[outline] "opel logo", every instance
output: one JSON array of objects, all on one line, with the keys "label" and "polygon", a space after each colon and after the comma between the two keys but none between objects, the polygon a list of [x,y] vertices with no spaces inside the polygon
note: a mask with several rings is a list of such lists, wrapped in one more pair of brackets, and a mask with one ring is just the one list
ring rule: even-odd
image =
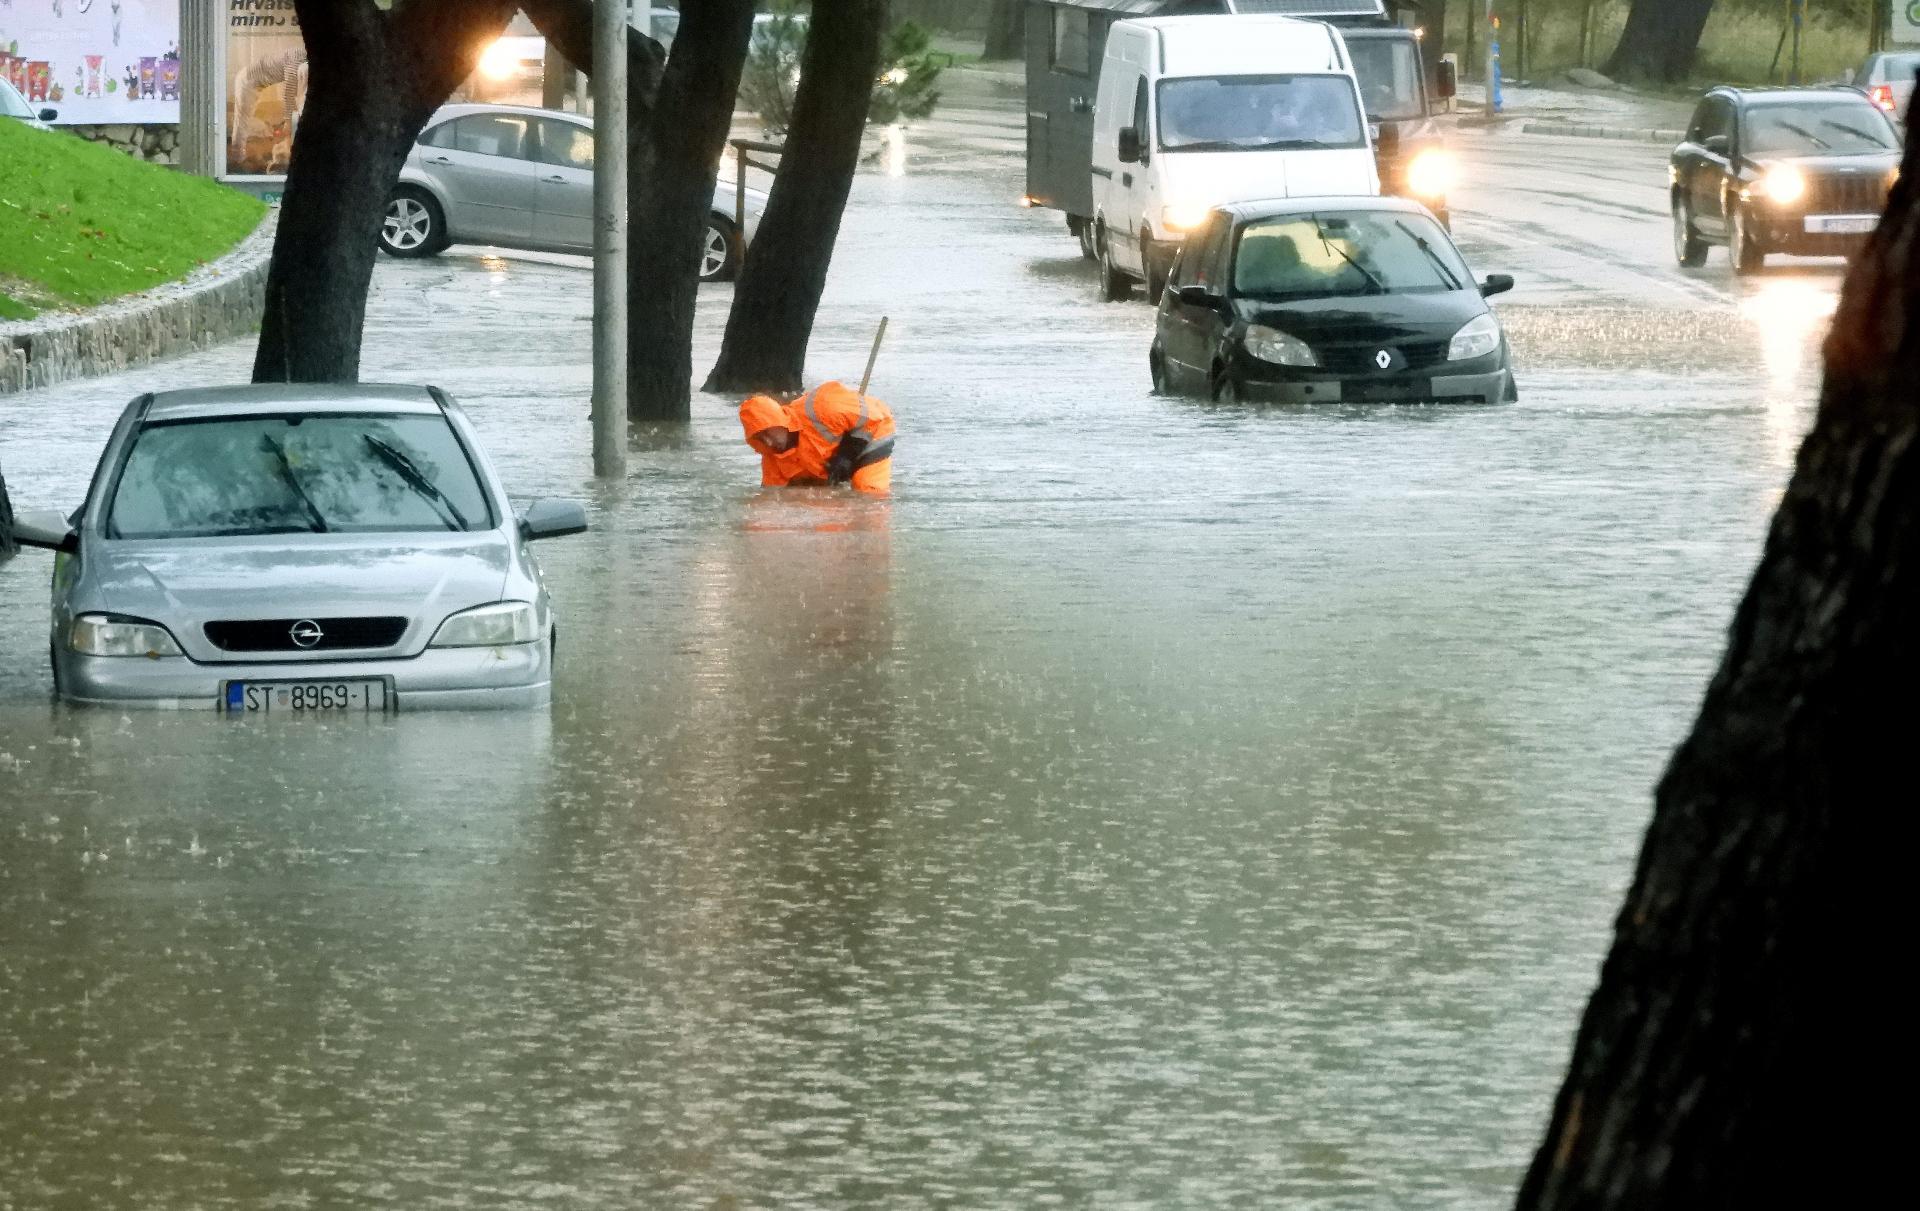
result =
[{"label": "opel logo", "polygon": [[1382,370],[1388,369],[1391,365],[1393,360],[1390,351],[1382,349],[1375,354],[1373,359],[1377,367]]},{"label": "opel logo", "polygon": [[292,642],[301,649],[311,649],[325,637],[322,628],[312,620],[301,620],[294,623],[290,629],[289,636]]}]

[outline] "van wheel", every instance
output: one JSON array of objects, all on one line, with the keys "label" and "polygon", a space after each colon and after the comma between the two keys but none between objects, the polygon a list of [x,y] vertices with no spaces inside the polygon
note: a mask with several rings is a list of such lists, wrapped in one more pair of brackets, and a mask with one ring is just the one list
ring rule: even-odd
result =
[{"label": "van wheel", "polygon": [[1140,247],[1142,251],[1142,261],[1145,272],[1145,286],[1147,302],[1157,307],[1163,295],[1170,271],[1170,267],[1158,264],[1153,256],[1147,251],[1150,246],[1150,234],[1144,227],[1140,234]]},{"label": "van wheel", "polygon": [[1083,257],[1090,261],[1096,261],[1098,257],[1094,241],[1093,227],[1091,222],[1087,220],[1079,220],[1074,231]]},{"label": "van wheel", "polygon": [[1112,302],[1125,301],[1130,297],[1132,285],[1130,280],[1116,267],[1112,259],[1110,234],[1103,228],[1098,234],[1100,293],[1101,301]]}]

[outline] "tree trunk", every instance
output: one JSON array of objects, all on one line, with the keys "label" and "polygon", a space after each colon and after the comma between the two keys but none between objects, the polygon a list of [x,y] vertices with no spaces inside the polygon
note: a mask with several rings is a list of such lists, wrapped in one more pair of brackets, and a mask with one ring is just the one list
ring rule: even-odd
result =
[{"label": "tree trunk", "polygon": [[1912,905],[1905,895],[1913,818],[1910,744],[1920,650],[1920,410],[1912,386],[1920,377],[1920,161],[1912,140],[1883,223],[1849,272],[1825,347],[1826,372],[1818,410],[1692,734],[1677,751],[1657,791],[1654,816],[1597,990],[1588,1006],[1547,1135],[1518,1194],[1521,1211],[1875,1205],[1867,1191],[1899,1177],[1905,1119],[1883,1099],[1902,1084],[1894,974]]},{"label": "tree trunk", "polygon": [[0,467],[0,562],[10,557],[18,550],[13,531],[14,515],[6,486],[3,467]]},{"label": "tree trunk", "polygon": [[362,331],[380,224],[399,169],[425,121],[473,66],[479,49],[504,29],[516,5],[510,0],[405,0],[386,13],[369,0],[295,0],[309,62],[309,89],[295,140],[266,287],[265,308],[254,368],[254,381],[351,382],[358,378]]},{"label": "tree trunk", "polygon": [[1620,38],[1602,71],[1617,80],[1636,80],[1663,83],[1679,83],[1686,80],[1715,0],[1633,0]]},{"label": "tree trunk", "polygon": [[993,0],[985,36],[983,59],[991,61],[1023,58],[1025,54],[1025,19],[1027,0]]},{"label": "tree trunk", "polygon": [[717,362],[705,385],[708,392],[791,391],[800,389],[808,343],[858,159],[887,17],[887,0],[845,0],[813,9],[793,122],[757,236],[746,257]]}]

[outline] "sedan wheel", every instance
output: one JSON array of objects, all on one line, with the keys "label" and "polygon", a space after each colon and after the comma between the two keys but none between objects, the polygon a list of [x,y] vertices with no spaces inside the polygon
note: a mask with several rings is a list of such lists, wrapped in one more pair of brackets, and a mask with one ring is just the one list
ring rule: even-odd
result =
[{"label": "sedan wheel", "polygon": [[703,282],[731,281],[738,271],[739,252],[731,223],[717,216],[711,216],[703,234],[699,279]]},{"label": "sedan wheel", "polygon": [[1683,199],[1676,199],[1672,207],[1674,253],[1678,264],[1685,268],[1698,268],[1704,264],[1708,251],[1707,246],[1694,231],[1689,203]]},{"label": "sedan wheel", "polygon": [[391,255],[398,257],[421,257],[435,254],[447,244],[444,223],[437,206],[429,196],[410,190],[395,193],[390,201],[384,216],[379,240],[382,248]]}]

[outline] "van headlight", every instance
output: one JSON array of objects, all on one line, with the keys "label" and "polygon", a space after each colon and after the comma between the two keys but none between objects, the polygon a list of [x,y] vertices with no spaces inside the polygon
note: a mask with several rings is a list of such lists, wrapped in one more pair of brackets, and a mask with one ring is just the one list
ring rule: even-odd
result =
[{"label": "van headlight", "polygon": [[1317,357],[1305,342],[1284,332],[1262,325],[1250,325],[1243,339],[1246,349],[1255,357],[1274,364],[1301,367],[1314,367],[1318,365]]},{"label": "van headlight", "polygon": [[1498,348],[1501,340],[1501,328],[1495,316],[1489,311],[1464,324],[1452,337],[1448,349],[1448,361],[1466,360],[1487,355]]},{"label": "van headlight", "polygon": [[1427,148],[1415,155],[1406,168],[1406,181],[1409,191],[1417,197],[1439,199],[1446,196],[1458,179],[1458,162],[1452,153],[1440,148]]},{"label": "van headlight", "polygon": [[71,651],[84,655],[102,657],[144,657],[153,659],[182,656],[182,650],[164,626],[141,619],[103,614],[82,614],[75,618],[70,627],[68,645]]},{"label": "van headlight", "polygon": [[467,610],[450,616],[440,626],[430,645],[434,647],[490,647],[532,643],[542,637],[536,607],[528,602],[504,601]]},{"label": "van headlight", "polygon": [[1188,231],[1203,225],[1210,210],[1205,204],[1188,202],[1163,206],[1162,215],[1163,224],[1168,228],[1175,231]]}]

